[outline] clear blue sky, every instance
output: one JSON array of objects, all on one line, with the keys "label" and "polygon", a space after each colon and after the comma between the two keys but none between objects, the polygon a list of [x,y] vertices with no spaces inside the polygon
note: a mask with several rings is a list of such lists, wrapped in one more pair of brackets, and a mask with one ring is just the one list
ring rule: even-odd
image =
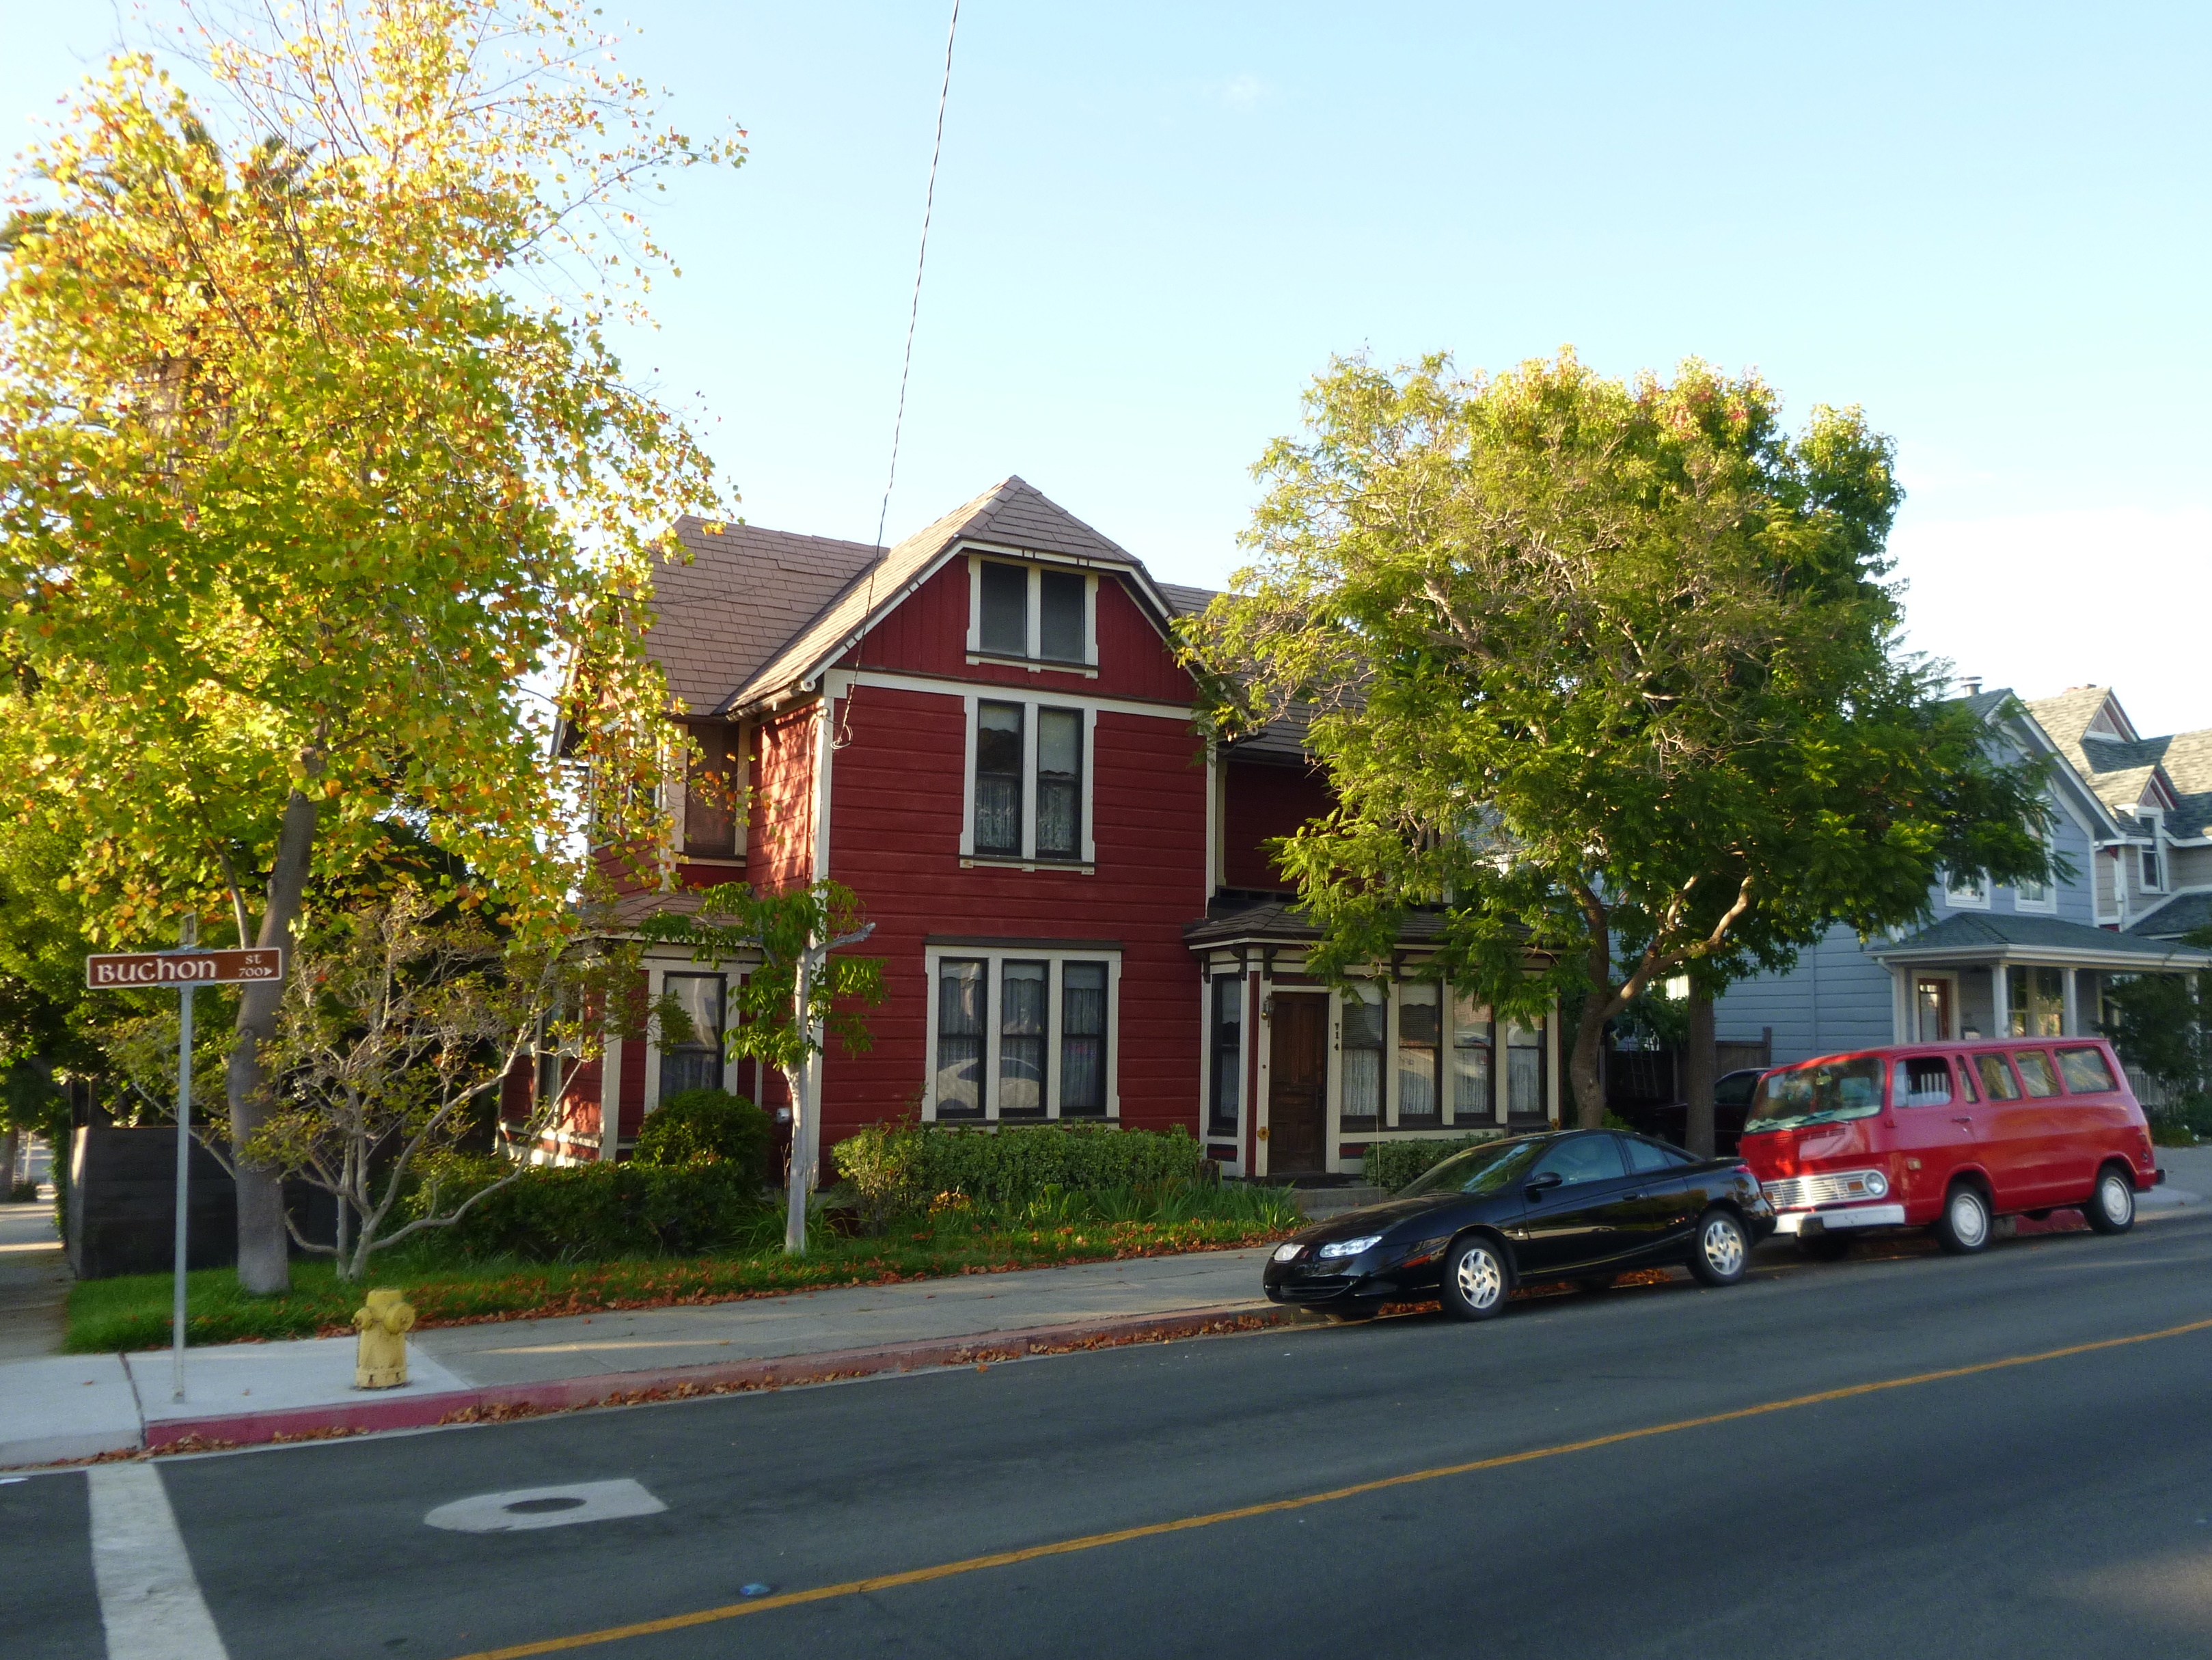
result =
[{"label": "clear blue sky", "polygon": [[[1246,470],[1333,351],[1390,359],[1443,347],[1492,368],[1570,343],[1607,373],[1667,367],[1686,354],[1763,371],[1792,404],[1858,403],[1899,441],[1911,498],[1896,535],[1916,644],[2030,696],[2091,681],[2114,684],[2147,731],[2212,725],[2203,647],[2212,584],[2212,491],[2206,477],[2207,93],[2212,9],[2201,5],[1558,5],[964,4],[903,451],[889,521],[894,538],[1016,471],[1180,581],[1222,581],[1255,493]],[[669,89],[672,112],[702,128],[733,117],[750,131],[748,166],[675,187],[660,224],[686,275],[655,291],[662,331],[632,350],[669,394],[702,396],[709,443],[756,524],[872,538],[883,482],[948,5],[635,2],[627,61]],[[105,8],[0,0],[0,125],[21,133],[113,34]]]}]

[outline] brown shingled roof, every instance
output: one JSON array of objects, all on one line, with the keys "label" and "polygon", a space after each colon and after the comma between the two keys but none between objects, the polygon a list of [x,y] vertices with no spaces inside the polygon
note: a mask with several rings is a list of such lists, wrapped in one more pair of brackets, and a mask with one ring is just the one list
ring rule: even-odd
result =
[{"label": "brown shingled roof", "polygon": [[697,518],[686,516],[677,524],[678,537],[692,556],[690,564],[668,563],[655,568],[655,620],[647,637],[647,649],[663,666],[671,690],[694,714],[718,712],[730,696],[869,566],[881,550],[867,544],[732,524],[713,535]]},{"label": "brown shingled roof", "polygon": [[737,708],[772,694],[823,667],[924,579],[957,542],[978,542],[1123,568],[1150,588],[1150,578],[1136,558],[1051,502],[1018,477],[1012,477],[891,548],[847,586],[768,660],[739,682],[722,707]]}]

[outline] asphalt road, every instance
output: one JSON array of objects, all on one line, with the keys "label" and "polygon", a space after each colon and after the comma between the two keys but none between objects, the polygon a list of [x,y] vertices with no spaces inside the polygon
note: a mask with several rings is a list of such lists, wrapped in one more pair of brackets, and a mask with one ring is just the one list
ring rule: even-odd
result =
[{"label": "asphalt road", "polygon": [[[1747,1285],[1718,1293],[1680,1283],[1527,1301],[1498,1322],[1465,1328],[1433,1316],[1101,1352],[963,1371],[403,1437],[166,1461],[156,1466],[231,1660],[461,1656],[736,1605],[743,1615],[554,1651],[642,1660],[699,1656],[1376,1656],[1590,1657],[2203,1656],[2212,1652],[2212,1214],[2184,1213],[2115,1241],[2079,1234],[2008,1243],[1965,1262],[1915,1249],[1819,1268],[1770,1250]],[[14,1660],[103,1654],[82,1472],[0,1486],[0,1647]],[[660,1513],[507,1533],[460,1535],[424,1525],[431,1508],[475,1494],[629,1477],[666,1506]],[[1660,1432],[791,1607],[775,1596],[1644,1430]],[[1771,1402],[1963,1367],[1964,1373],[1753,1413]],[[2203,1329],[2015,1365],[1989,1364],[2198,1323]],[[747,1583],[771,1586],[767,1607],[740,1601]]]}]

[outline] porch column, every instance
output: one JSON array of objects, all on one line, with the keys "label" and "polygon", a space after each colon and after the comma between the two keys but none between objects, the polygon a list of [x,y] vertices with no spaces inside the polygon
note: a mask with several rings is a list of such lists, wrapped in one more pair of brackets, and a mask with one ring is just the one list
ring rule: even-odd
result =
[{"label": "porch column", "polygon": [[621,1104],[621,1085],[623,1040],[617,1036],[605,1038],[601,1063],[599,1097],[600,1140],[598,1158],[604,1162],[614,1162],[617,1157]]},{"label": "porch column", "polygon": [[2077,989],[2077,970],[2069,966],[2063,969],[2063,1034],[2072,1037],[2081,1035]]},{"label": "porch column", "polygon": [[1992,964],[1992,1018],[1995,1029],[1990,1036],[2001,1039],[2009,1037],[2008,976],[2007,964],[2001,959]]},{"label": "porch column", "polygon": [[1914,1019],[1916,1010],[1912,983],[1912,970],[1907,966],[1893,965],[1891,970],[1893,980],[1893,1042],[1900,1044],[1911,1043],[1917,1040]]}]

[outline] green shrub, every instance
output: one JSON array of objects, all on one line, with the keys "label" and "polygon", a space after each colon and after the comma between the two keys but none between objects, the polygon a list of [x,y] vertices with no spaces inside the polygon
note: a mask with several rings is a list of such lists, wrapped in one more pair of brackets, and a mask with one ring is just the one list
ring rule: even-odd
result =
[{"label": "green shrub", "polygon": [[[678,1168],[626,1163],[528,1169],[508,1185],[482,1198],[452,1227],[437,1231],[452,1250],[465,1257],[510,1256],[532,1261],[577,1262],[641,1254],[689,1255],[755,1243],[774,1218],[757,1179],[735,1164],[713,1163]],[[449,1167],[441,1173],[441,1208],[447,1208],[471,1187],[481,1188],[510,1168],[499,1160],[474,1160],[473,1169]]]},{"label": "green shrub", "polygon": [[1492,1130],[1447,1140],[1391,1140],[1370,1143],[1363,1164],[1366,1181],[1390,1194],[1400,1190],[1443,1160],[1470,1147],[1498,1139],[1504,1132]]},{"label": "green shrub", "polygon": [[1179,1127],[1164,1134],[1099,1124],[1052,1124],[982,1128],[908,1122],[875,1124],[835,1145],[835,1166],[876,1219],[923,1208],[939,1194],[959,1193],[974,1201],[999,1204],[1027,1204],[1052,1189],[1069,1192],[1146,1188],[1201,1181],[1206,1167],[1201,1146]]},{"label": "green shrub", "polygon": [[639,1164],[676,1168],[725,1164],[761,1186],[766,1183],[774,1137],[773,1124],[768,1115],[745,1098],[716,1089],[697,1089],[674,1093],[646,1116],[636,1142],[633,1158]]}]

